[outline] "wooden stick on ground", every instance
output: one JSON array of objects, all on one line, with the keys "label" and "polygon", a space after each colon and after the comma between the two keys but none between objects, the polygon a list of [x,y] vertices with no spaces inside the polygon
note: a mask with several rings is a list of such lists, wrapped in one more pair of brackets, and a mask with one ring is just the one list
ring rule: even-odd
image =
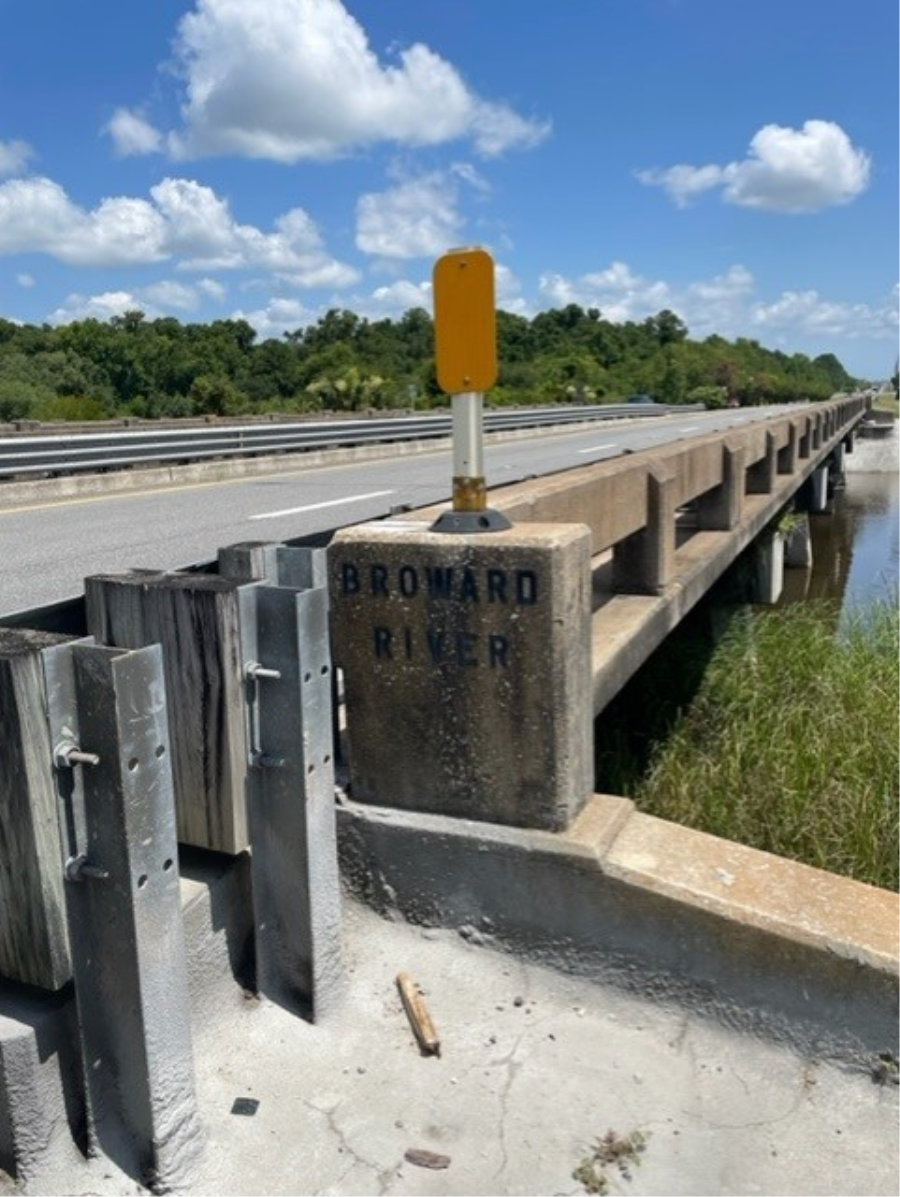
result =
[{"label": "wooden stick on ground", "polygon": [[396,982],[406,1013],[418,1042],[423,1053],[440,1056],[440,1040],[425,1005],[422,997],[408,973],[402,972],[397,975]]}]

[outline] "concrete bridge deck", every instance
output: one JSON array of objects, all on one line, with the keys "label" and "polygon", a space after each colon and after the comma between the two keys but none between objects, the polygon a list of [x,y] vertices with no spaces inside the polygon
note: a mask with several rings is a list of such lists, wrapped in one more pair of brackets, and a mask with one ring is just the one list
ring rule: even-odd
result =
[{"label": "concrete bridge deck", "polygon": [[[886,1059],[896,1026],[890,1010],[896,983],[896,896],[639,815],[627,800],[597,796],[568,833],[550,834],[341,803],[339,821],[344,874],[358,895],[344,897],[347,990],[341,1010],[317,1026],[235,990],[227,951],[242,918],[234,869],[223,857],[195,857],[182,864],[186,924],[192,944],[192,1011],[197,1087],[205,1138],[200,1162],[186,1191],[192,1194],[575,1194],[584,1190],[572,1175],[606,1133],[645,1145],[627,1180],[612,1162],[596,1168],[614,1194],[889,1194],[897,1192],[897,1073]],[[23,1191],[56,1196],[144,1192],[106,1157],[85,1162],[63,1141]],[[441,1040],[440,1057],[420,1054],[394,986],[397,972],[408,971],[420,986]],[[407,1161],[409,1148],[443,1157],[435,1170]]]}]

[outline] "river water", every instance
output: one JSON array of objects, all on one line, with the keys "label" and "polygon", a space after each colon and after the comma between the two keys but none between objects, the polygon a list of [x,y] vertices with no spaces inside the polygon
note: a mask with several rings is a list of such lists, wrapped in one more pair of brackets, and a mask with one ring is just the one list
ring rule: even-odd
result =
[{"label": "river water", "polygon": [[814,566],[810,570],[786,570],[783,601],[828,598],[838,601],[843,612],[878,598],[897,598],[900,563],[900,444],[897,425],[886,439],[856,438],[854,452],[845,457],[846,487],[836,494],[832,513],[810,517]]}]

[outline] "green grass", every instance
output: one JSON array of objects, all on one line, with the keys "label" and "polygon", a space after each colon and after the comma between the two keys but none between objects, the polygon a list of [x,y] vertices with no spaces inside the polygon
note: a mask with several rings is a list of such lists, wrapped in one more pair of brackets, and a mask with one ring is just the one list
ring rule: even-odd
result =
[{"label": "green grass", "polygon": [[842,619],[839,633],[837,609],[820,603],[798,604],[750,616],[731,628],[713,654],[698,692],[651,757],[648,770],[629,790],[642,811],[729,839],[886,888],[898,889],[898,731],[900,679],[900,618],[895,597]]},{"label": "green grass", "polygon": [[890,412],[896,417],[900,416],[900,402],[895,392],[882,392],[876,398],[873,403],[873,409],[879,411],[885,411]]}]

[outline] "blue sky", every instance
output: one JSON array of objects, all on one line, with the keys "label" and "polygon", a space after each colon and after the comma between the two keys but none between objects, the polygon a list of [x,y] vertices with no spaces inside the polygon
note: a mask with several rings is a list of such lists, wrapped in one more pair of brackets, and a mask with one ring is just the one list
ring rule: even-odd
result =
[{"label": "blue sky", "polygon": [[898,176],[897,9],[892,0],[519,0],[42,0],[0,0],[0,317],[51,325],[91,315],[104,319],[133,307],[190,322],[243,316],[266,338],[316,321],[329,307],[346,307],[372,319],[430,306],[433,262],[452,246],[482,244],[495,258],[498,306],[527,316],[574,301],[613,320],[640,320],[666,307],[678,312],[693,336],[745,336],[790,353],[833,353],[859,378],[886,378],[897,357]]}]

